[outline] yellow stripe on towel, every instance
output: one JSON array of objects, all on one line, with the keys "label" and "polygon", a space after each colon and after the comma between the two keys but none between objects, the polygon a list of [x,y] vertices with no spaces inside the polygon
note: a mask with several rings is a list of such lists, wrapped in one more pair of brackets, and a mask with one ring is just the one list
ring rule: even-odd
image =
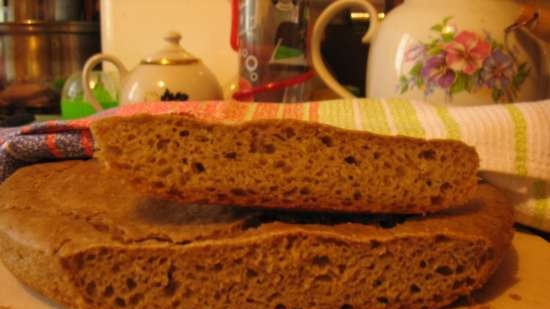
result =
[{"label": "yellow stripe on towel", "polygon": [[410,101],[397,99],[388,99],[386,103],[390,111],[392,117],[394,121],[394,125],[396,129],[398,134],[416,137],[424,138],[426,135],[425,131],[418,117],[416,109]]}]

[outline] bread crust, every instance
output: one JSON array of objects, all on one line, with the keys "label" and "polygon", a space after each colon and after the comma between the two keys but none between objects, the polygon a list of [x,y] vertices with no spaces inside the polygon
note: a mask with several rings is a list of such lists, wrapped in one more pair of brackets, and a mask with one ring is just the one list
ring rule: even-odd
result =
[{"label": "bread crust", "polygon": [[105,162],[112,172],[123,178],[140,191],[146,194],[187,203],[328,211],[356,213],[431,213],[465,204],[475,193],[479,160],[475,149],[459,141],[443,140],[426,140],[401,136],[385,136],[366,132],[343,129],[323,124],[289,119],[267,119],[228,124],[203,120],[186,115],[138,115],[130,117],[114,117],[100,120],[91,126],[96,144],[95,156]]},{"label": "bread crust", "polygon": [[71,161],[30,166],[20,169],[0,187],[0,258],[21,281],[48,297],[71,308],[119,308],[123,305],[133,308],[403,308],[441,307],[483,285],[495,270],[509,246],[512,236],[513,215],[511,207],[497,190],[486,184],[479,185],[476,197],[464,207],[429,216],[407,217],[389,229],[372,216],[330,215],[260,211],[224,206],[186,206],[145,198],[137,194],[119,179],[103,172],[97,161]]}]

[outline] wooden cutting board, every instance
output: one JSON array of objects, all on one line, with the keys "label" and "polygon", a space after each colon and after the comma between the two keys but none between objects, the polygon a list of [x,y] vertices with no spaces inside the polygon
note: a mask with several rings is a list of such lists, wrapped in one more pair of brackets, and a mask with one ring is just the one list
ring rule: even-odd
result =
[{"label": "wooden cutting board", "polygon": [[[550,308],[550,243],[537,236],[517,231],[513,242],[513,246],[505,258],[501,267],[483,290],[475,293],[473,297],[479,304],[488,305],[490,309],[543,309]],[[0,309],[44,309],[63,308],[54,304],[20,284],[7,270],[0,262]],[[482,306],[480,307],[485,309],[488,307]]]}]

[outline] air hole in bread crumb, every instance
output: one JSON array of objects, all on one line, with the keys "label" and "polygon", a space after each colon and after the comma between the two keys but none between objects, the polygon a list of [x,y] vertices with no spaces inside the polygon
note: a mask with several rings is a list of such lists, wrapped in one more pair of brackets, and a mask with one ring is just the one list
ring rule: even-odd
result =
[{"label": "air hole in bread crumb", "polygon": [[332,277],[330,275],[326,274],[322,275],[320,275],[315,277],[314,280],[315,281],[328,282],[332,281]]},{"label": "air hole in bread crumb", "polygon": [[236,152],[227,152],[229,153],[224,153],[224,157],[230,159],[236,159],[237,156]]},{"label": "air hole in bread crumb", "polygon": [[137,136],[133,134],[129,134],[131,135],[128,135],[127,140],[129,141],[133,141],[136,137]]},{"label": "air hole in bread crumb", "polygon": [[170,141],[166,139],[162,139],[158,141],[156,145],[157,150],[162,150],[166,149],[166,148]]},{"label": "air hole in bread crumb", "polygon": [[384,282],[380,279],[375,279],[372,284],[373,287],[377,287],[381,285]]},{"label": "air hole in bread crumb", "polygon": [[448,276],[452,274],[453,274],[453,272],[451,268],[448,266],[444,265],[442,266],[438,266],[435,271],[440,274],[444,276]]},{"label": "air hole in bread crumb", "polygon": [[212,270],[218,272],[222,270],[223,268],[223,264],[219,263],[216,263],[212,268]]},{"label": "air hole in bread crumb", "polygon": [[326,256],[322,255],[324,256],[315,256],[312,261],[312,264],[320,267],[324,267],[330,264],[330,259]]},{"label": "air hole in bread crumb", "polygon": [[426,261],[422,260],[419,265],[421,268],[426,268],[427,264]]},{"label": "air hole in bread crumb", "polygon": [[189,136],[190,132],[189,134],[189,131],[185,130],[183,130],[179,132],[179,136],[181,137],[185,137]]},{"label": "air hole in bread crumb", "polygon": [[246,273],[246,277],[249,278],[253,278],[258,276],[258,273],[252,269],[248,268],[247,267]]},{"label": "air hole in bread crumb", "polygon": [[208,137],[203,135],[198,135],[200,136],[196,136],[196,140],[199,142],[205,142],[209,141],[209,138]]},{"label": "air hole in bread crumb", "polygon": [[261,153],[265,153],[270,154],[274,153],[276,150],[275,146],[272,144],[263,144],[260,150]]},{"label": "air hole in bread crumb", "polygon": [[238,196],[243,196],[247,195],[246,191],[240,188],[234,188],[230,190],[231,193]]},{"label": "air hole in bread crumb", "polygon": [[95,296],[96,292],[96,284],[93,280],[86,285],[85,291],[86,289],[86,294],[90,296]]},{"label": "air hole in bread crumb", "polygon": [[257,143],[255,139],[253,139],[250,144],[249,147],[249,153],[256,153],[257,151]]},{"label": "air hole in bread crumb", "polygon": [[448,236],[440,234],[438,234],[437,236],[436,234],[435,241],[437,243],[446,242],[450,240],[450,238]]},{"label": "air hole in bread crumb", "polygon": [[431,201],[432,205],[441,205],[443,201],[443,198],[442,197],[438,195],[439,196],[433,196],[431,197]]},{"label": "air hole in bread crumb", "polygon": [[459,274],[463,273],[465,269],[463,265],[458,265],[455,271],[458,275]]},{"label": "air hole in bread crumb", "polygon": [[440,187],[440,192],[444,193],[445,192],[452,188],[452,185],[447,182],[443,183]]},{"label": "air hole in bread crumb", "polygon": [[461,286],[462,288],[463,282],[464,281],[456,280],[455,280],[453,284],[453,285],[452,289],[455,290],[460,288]]},{"label": "air hole in bread crumb", "polygon": [[181,303],[182,302],[178,300],[174,300],[176,301],[172,302],[172,308],[179,308]]},{"label": "air hole in bread crumb", "polygon": [[379,152],[374,152],[373,157],[375,160],[379,159],[381,155]]},{"label": "air hole in bread crumb", "polygon": [[291,138],[295,136],[296,135],[294,129],[290,127],[286,127],[284,131],[287,138]]},{"label": "air hole in bread crumb", "polygon": [[351,305],[347,304],[343,304],[340,308],[341,309],[352,309],[355,308]]},{"label": "air hole in bread crumb", "polygon": [[126,281],[126,285],[129,291],[133,290],[137,285],[133,278],[127,278]]},{"label": "air hole in bread crumb", "polygon": [[345,157],[344,160],[347,164],[354,165],[358,165],[358,163],[354,156],[350,156],[352,155]]},{"label": "air hole in bread crumb", "polygon": [[428,160],[432,160],[435,159],[436,154],[435,151],[430,149],[431,150],[425,150],[419,153],[418,157],[422,159]]},{"label": "air hole in bread crumb", "polygon": [[355,192],[353,195],[353,199],[357,201],[361,200],[362,196],[363,195],[359,192]]},{"label": "air hole in bread crumb", "polygon": [[287,191],[283,192],[283,195],[286,197],[290,196],[296,193],[298,189],[297,187],[293,187],[293,188]]},{"label": "air hole in bread crumb", "polygon": [[126,305],[126,301],[123,299],[119,297],[117,297],[114,302],[116,306],[121,307],[125,307]]},{"label": "air hole in bread crumb", "polygon": [[421,291],[421,290],[416,284],[412,284],[410,287],[410,292],[414,294],[415,293],[417,293]]},{"label": "air hole in bread crumb", "polygon": [[307,195],[311,193],[310,189],[306,187],[304,187],[300,189],[299,193],[302,195]]},{"label": "air hole in bread crumb", "polygon": [[443,297],[439,294],[436,294],[433,296],[433,300],[437,302],[439,302],[443,301]]},{"label": "air hole in bread crumb", "polygon": [[332,139],[328,136],[324,136],[320,138],[321,142],[326,146],[329,147],[333,146],[333,144]]},{"label": "air hole in bread crumb", "polygon": [[137,305],[142,300],[144,295],[141,293],[136,293],[130,297],[129,301],[131,305]]},{"label": "air hole in bread crumb", "polygon": [[474,284],[475,282],[475,280],[473,278],[469,277],[467,277],[465,283],[466,281],[466,284],[470,286]]},{"label": "air hole in bread crumb", "polygon": [[379,303],[384,304],[388,304],[389,302],[388,298],[386,297],[378,297],[376,298]]},{"label": "air hole in bread crumb", "polygon": [[150,184],[154,187],[152,188],[159,189],[160,189],[164,187],[164,183],[163,183],[160,181],[154,181]]},{"label": "air hole in bread crumb", "polygon": [[111,297],[114,294],[114,290],[112,286],[110,285],[108,285],[105,289],[103,293],[103,296],[107,298]]},{"label": "air hole in bread crumb", "polygon": [[342,274],[346,271],[346,267],[347,268],[345,264],[339,264],[338,267],[339,273]]},{"label": "air hole in bread crumb", "polygon": [[282,304],[277,304],[275,307],[275,309],[286,309],[286,306]]},{"label": "air hole in bread crumb", "polygon": [[160,177],[165,177],[171,174],[173,171],[172,167],[167,167],[167,168],[159,172],[158,175]]},{"label": "air hole in bread crumb", "polygon": [[194,163],[193,164],[193,170],[197,173],[201,173],[205,172],[205,168],[203,164],[200,162],[196,162]]}]

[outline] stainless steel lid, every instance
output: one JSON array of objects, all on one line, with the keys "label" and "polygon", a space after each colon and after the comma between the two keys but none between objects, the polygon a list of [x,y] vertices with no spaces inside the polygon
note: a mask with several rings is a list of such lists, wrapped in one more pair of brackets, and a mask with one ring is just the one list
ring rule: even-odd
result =
[{"label": "stainless steel lid", "polygon": [[98,22],[54,22],[32,21],[26,21],[22,22],[0,23],[0,35],[4,34],[25,33],[23,34],[36,33],[99,33],[100,28]]}]

